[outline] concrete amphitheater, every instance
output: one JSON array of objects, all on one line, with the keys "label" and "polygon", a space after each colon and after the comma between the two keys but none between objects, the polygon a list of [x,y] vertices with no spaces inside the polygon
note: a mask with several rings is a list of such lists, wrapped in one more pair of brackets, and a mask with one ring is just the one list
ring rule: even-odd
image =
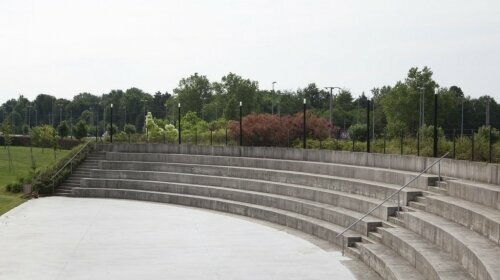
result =
[{"label": "concrete amphitheater", "polygon": [[402,190],[400,196],[394,196],[345,233],[344,238],[336,236],[404,185],[412,180],[423,170],[435,162],[436,158],[317,150],[252,147],[233,147],[145,144],[115,144],[102,146],[88,158],[58,190],[58,194],[74,197],[123,199],[165,203],[212,210],[239,215],[290,228],[341,247],[345,241],[347,255],[360,260],[368,270],[384,279],[500,279],[500,165],[445,159],[435,165]]}]

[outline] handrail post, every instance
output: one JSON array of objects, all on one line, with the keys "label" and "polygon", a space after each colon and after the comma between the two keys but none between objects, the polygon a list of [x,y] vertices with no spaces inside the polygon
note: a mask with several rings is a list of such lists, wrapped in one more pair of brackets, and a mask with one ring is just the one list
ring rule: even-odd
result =
[{"label": "handrail post", "polygon": [[441,161],[439,161],[438,166],[438,182],[441,182]]},{"label": "handrail post", "polygon": [[398,192],[397,202],[398,206],[397,210],[399,213],[400,209],[400,192]]},{"label": "handrail post", "polygon": [[345,235],[342,235],[342,256],[344,256],[345,252]]}]

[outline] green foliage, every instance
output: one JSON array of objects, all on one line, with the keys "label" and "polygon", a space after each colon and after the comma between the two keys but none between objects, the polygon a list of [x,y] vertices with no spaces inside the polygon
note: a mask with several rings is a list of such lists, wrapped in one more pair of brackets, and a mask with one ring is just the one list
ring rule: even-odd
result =
[{"label": "green foliage", "polygon": [[81,139],[87,136],[88,128],[88,127],[85,121],[81,120],[75,125],[74,130],[74,135],[77,139]]},{"label": "green foliage", "polygon": [[178,131],[173,125],[169,124],[168,123],[165,127],[166,138],[168,142],[172,142],[171,143],[176,141],[178,137],[179,132]]},{"label": "green foliage", "polygon": [[106,132],[109,134],[107,135],[111,134],[112,131],[113,135],[116,135],[119,131],[118,127],[114,124],[113,124],[112,128],[109,123],[106,127]]},{"label": "green foliage", "polygon": [[32,143],[36,146],[44,148],[49,147],[53,147],[56,143],[53,142],[56,141],[55,134],[56,136],[56,132],[55,130],[52,126],[48,125],[43,125],[32,128],[31,135]]},{"label": "green foliage", "polygon": [[163,128],[159,127],[154,120],[152,115],[149,111],[146,116],[146,120],[145,122],[146,124],[148,141],[153,141],[153,142],[157,141],[161,141],[162,138],[163,140],[164,133],[165,133]]},{"label": "green foliage", "polygon": [[67,121],[63,121],[58,125],[57,129],[58,135],[62,138],[64,138],[68,136],[69,134],[69,126]]},{"label": "green foliage", "polygon": [[352,140],[357,141],[366,141],[367,137],[367,128],[366,124],[357,124],[350,126],[348,130],[349,136]]},{"label": "green foliage", "polygon": [[212,96],[212,92],[211,85],[209,81],[206,76],[201,76],[196,73],[195,74],[190,76],[191,77],[181,79],[178,86],[174,91],[177,96],[177,100],[181,103],[182,109],[186,112],[195,112],[201,114],[202,110],[204,104],[209,103]]},{"label": "green foliage", "polygon": [[12,131],[12,127],[9,121],[7,120],[5,120],[2,124],[0,128],[0,132],[2,133],[2,137],[4,138],[4,142],[6,146],[7,146],[11,145],[12,141],[10,133],[11,135]]},{"label": "green foliage", "polygon": [[136,127],[132,124],[126,124],[124,127],[123,131],[128,135],[130,135],[136,133]]}]

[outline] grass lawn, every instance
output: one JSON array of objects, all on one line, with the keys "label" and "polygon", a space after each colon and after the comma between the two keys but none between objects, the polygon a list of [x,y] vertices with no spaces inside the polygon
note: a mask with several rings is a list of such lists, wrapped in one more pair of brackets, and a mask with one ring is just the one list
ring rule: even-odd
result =
[{"label": "grass lawn", "polygon": [[[15,182],[17,178],[18,178],[28,175],[31,165],[30,147],[10,147],[11,155],[14,167],[14,171],[10,173],[9,168],[7,148],[6,150],[2,145],[0,148],[0,215],[1,215],[25,201],[20,193],[16,194],[9,193],[5,191],[5,186],[10,183]],[[33,154],[37,167],[41,167],[54,162],[58,159],[67,154],[70,150],[58,150],[56,153],[56,159],[54,159],[54,154],[52,149],[45,149],[42,153],[42,148],[33,148]]]}]

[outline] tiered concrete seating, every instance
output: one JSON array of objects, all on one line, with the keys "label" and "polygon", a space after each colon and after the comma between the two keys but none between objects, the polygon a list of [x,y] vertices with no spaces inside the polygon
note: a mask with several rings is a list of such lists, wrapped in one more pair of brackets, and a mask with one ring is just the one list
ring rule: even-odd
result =
[{"label": "tiered concrete seating", "polygon": [[[405,163],[406,157],[387,156],[389,161],[382,155],[366,156],[357,154],[350,160],[347,153],[341,153],[337,163],[335,157],[307,151],[300,155],[301,150],[291,150],[290,155],[281,150],[256,148],[255,155],[249,146],[239,151],[231,148],[214,147],[213,149],[170,145],[119,145],[107,148],[106,159],[99,162],[98,168],[90,170],[89,177],[81,179],[81,186],[73,189],[73,196],[119,198],[171,203],[220,211],[256,218],[288,226],[340,245],[343,240],[334,236],[418,174],[431,159]],[[482,196],[469,196],[476,186],[489,194],[498,193],[493,185],[478,184],[447,177],[445,182],[436,182],[437,175],[427,174],[401,193],[402,212],[398,212],[396,198],[389,201],[346,234],[347,252],[363,261],[385,279],[500,279],[499,267],[500,251],[498,240],[498,197],[486,199]],[[453,162],[447,160],[446,171],[453,175]],[[392,169],[395,165],[402,169]]]}]

